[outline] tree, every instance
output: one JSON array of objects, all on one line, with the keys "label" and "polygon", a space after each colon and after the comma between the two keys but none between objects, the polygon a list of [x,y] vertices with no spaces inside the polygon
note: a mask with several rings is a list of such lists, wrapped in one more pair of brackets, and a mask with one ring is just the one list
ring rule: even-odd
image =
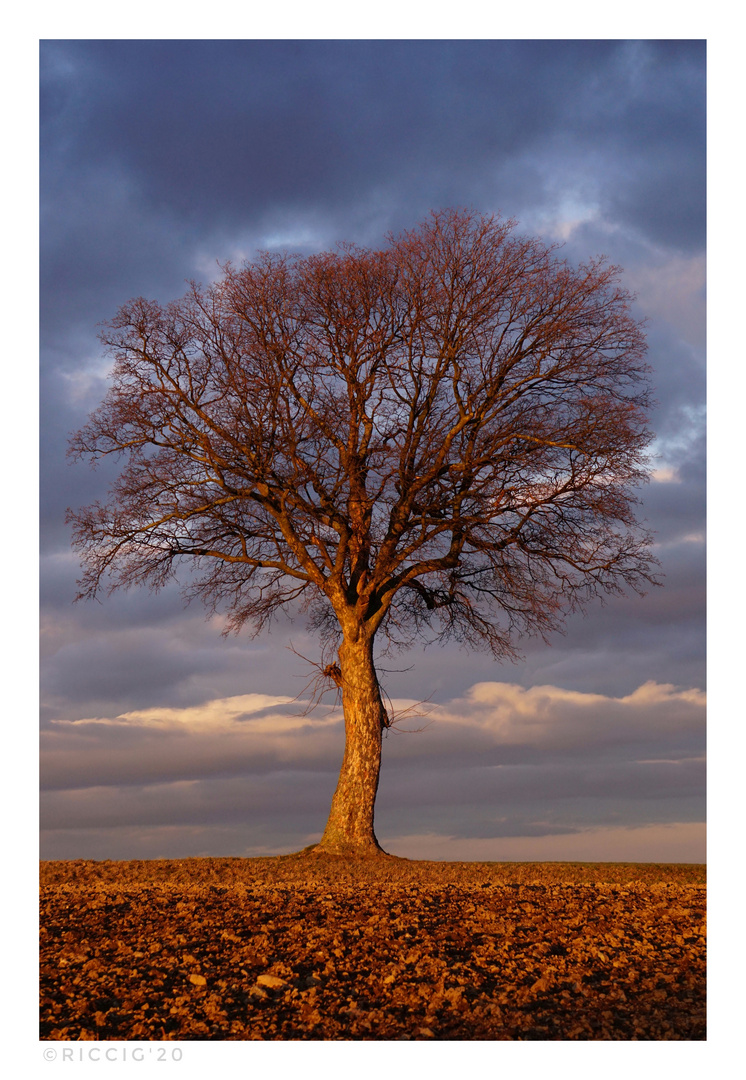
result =
[{"label": "tree", "polygon": [[123,455],[126,461],[107,501],[69,515],[84,566],[80,596],[94,596],[103,585],[162,587],[184,562],[191,565],[184,592],[228,613],[228,629],[261,631],[279,609],[300,607],[336,658],[323,669],[342,692],[346,749],[320,850],[335,853],[380,854],[373,823],[383,730],[390,724],[376,673],[374,640],[402,648],[424,635],[489,648],[497,658],[514,657],[517,637],[560,629],[564,615],[599,594],[643,589],[654,578],[649,536],[635,517],[635,490],[647,475],[649,395],[644,336],[614,267],[600,259],[574,269],[541,241],[516,235],[515,222],[448,209],[375,251],[351,246],[309,257],[267,254],[239,268],[226,264],[218,281],[205,288],[193,283],[183,299],[165,306],[139,298],[125,304],[100,337],[116,359],[110,389],[102,404],[70,444],[75,456]]}]

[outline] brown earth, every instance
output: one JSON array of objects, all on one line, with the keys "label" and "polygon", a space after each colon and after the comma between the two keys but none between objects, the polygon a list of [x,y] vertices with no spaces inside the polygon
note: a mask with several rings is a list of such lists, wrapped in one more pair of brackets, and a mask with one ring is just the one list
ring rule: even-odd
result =
[{"label": "brown earth", "polygon": [[705,868],[699,865],[421,862],[395,858],[349,860],[303,855],[276,858],[113,862],[49,862],[41,864],[41,1038],[54,1040],[705,1040]]}]

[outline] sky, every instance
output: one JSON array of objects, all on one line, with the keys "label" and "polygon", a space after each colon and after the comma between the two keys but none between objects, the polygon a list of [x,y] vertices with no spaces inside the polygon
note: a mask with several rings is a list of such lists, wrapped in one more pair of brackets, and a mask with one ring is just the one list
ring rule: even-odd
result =
[{"label": "sky", "polygon": [[639,317],[645,318],[655,398],[653,479],[642,491],[644,519],[654,532],[664,584],[644,597],[612,598],[568,619],[563,635],[519,642],[522,659],[508,664],[454,646],[417,648],[381,662],[385,687],[397,709],[414,711],[385,737],[375,828],[384,849],[406,857],[445,859],[702,862],[705,855],[705,43],[697,40],[44,40],[40,50],[40,383],[41,857],[107,859],[275,854],[299,849],[321,837],[342,756],[343,728],[338,708],[302,715],[309,668],[300,657],[318,654],[300,616],[258,638],[221,636],[222,620],[183,603],[177,589],[117,593],[98,602],[73,603],[79,571],[64,512],[104,497],[114,471],[67,461],[66,441],[104,396],[110,364],[97,339],[97,326],[133,295],[167,302],[182,295],[190,278],[207,282],[219,275],[218,261],[251,259],[261,250],[324,251],[346,240],[375,248],[440,207],[465,207],[518,219],[518,231],[560,243],[572,263],[600,254],[621,265]]}]

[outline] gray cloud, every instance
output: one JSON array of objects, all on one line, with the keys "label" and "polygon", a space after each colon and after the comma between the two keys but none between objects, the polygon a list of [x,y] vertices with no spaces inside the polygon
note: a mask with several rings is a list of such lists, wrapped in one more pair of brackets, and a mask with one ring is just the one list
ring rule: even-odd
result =
[{"label": "gray cloud", "polygon": [[[578,163],[591,146],[598,160],[624,161],[623,176],[606,171],[607,186],[620,189],[615,201],[645,233],[673,234],[687,246],[704,235],[702,206],[704,109],[703,43],[425,41],[124,42],[47,42],[42,70],[42,112],[49,170],[76,169],[92,160],[133,180],[140,203],[196,226],[232,224],[253,203],[257,221],[267,202],[338,216],[340,207],[351,208],[402,176],[423,175],[428,199],[483,182],[485,168],[505,168],[506,158],[542,161],[548,150]],[[398,184],[398,203],[413,199],[415,186]]]}]

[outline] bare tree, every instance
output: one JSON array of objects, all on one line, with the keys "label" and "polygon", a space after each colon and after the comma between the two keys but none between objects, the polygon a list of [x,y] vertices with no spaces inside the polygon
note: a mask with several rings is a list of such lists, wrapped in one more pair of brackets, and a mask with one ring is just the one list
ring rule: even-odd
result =
[{"label": "bare tree", "polygon": [[400,648],[425,635],[489,648],[497,658],[514,657],[516,637],[559,629],[564,615],[598,594],[642,589],[654,579],[649,537],[635,517],[635,488],[646,479],[649,405],[644,337],[615,268],[601,259],[574,269],[538,240],[517,235],[512,221],[448,209],[375,251],[350,246],[306,258],[267,254],[241,268],[225,265],[219,281],[166,306],[139,298],[123,306],[101,337],[116,359],[110,392],[70,447],[75,456],[124,455],[126,461],[107,502],[69,514],[84,567],[80,596],[94,596],[102,585],[162,587],[185,561],[192,567],[184,592],[228,613],[231,630],[249,625],[257,634],[280,608],[303,608],[333,656],[324,673],[341,688],[346,737],[340,776],[319,851],[379,854],[373,823],[383,731],[389,722],[374,664],[374,639]]}]

